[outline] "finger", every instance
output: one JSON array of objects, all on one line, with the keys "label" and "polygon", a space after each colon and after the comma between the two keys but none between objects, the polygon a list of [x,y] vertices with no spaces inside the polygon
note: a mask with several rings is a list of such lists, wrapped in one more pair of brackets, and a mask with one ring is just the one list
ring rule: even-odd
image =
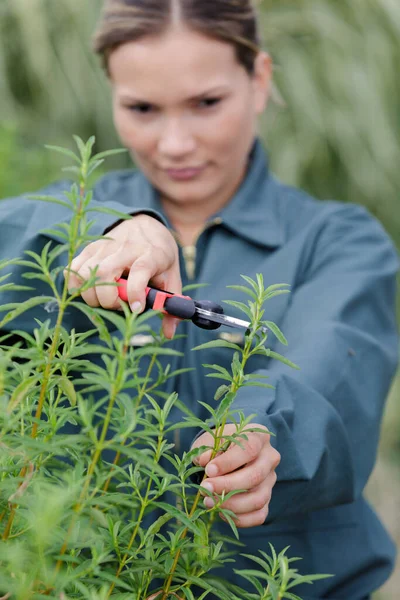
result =
[{"label": "finger", "polygon": [[256,433],[246,433],[247,439],[239,438],[240,446],[233,442],[226,452],[212,460],[208,466],[207,464],[206,472],[209,477],[214,477],[229,473],[236,470],[257,458],[266,442],[269,441],[269,436]]},{"label": "finger", "polygon": [[175,318],[171,316],[165,315],[162,322],[162,328],[164,335],[167,339],[172,339],[175,335],[178,326],[180,322],[180,320]]},{"label": "finger", "polygon": [[244,467],[226,475],[207,479],[204,486],[213,492],[218,494],[227,493],[236,490],[251,490],[259,485],[269,476],[270,472],[275,470],[275,463],[274,458],[261,454],[256,461],[250,463]]},{"label": "finger", "polygon": [[[269,508],[268,504],[260,510],[251,513],[240,515],[233,520],[238,528],[249,528],[263,525],[268,516]],[[220,515],[221,519],[226,520],[222,515]]]},{"label": "finger", "polygon": [[[273,488],[276,482],[277,477],[275,472],[271,472],[263,482],[250,491],[245,493],[241,493],[233,496],[228,500],[222,504],[222,508],[230,510],[237,515],[240,515],[255,512],[262,509],[267,504],[270,502]],[[207,496],[204,501],[205,507],[211,509],[217,500]]]},{"label": "finger", "polygon": [[[177,294],[182,294],[182,284],[178,266],[175,261],[172,268],[159,275],[152,277],[152,285],[160,289],[168,291]],[[167,339],[172,339],[174,336],[177,328],[181,321],[166,314],[162,323],[162,329],[164,334]]]},{"label": "finger", "polygon": [[[210,461],[212,456],[213,449],[212,448],[208,451],[204,452],[199,456],[197,458],[196,463],[200,466],[204,468]],[[212,446],[212,444],[209,445]]]},{"label": "finger", "polygon": [[[83,249],[72,261],[68,267],[70,271],[69,276],[69,291],[73,288],[77,288],[81,286],[83,282],[77,274],[85,263],[93,257],[98,251],[100,242],[98,241],[90,244]],[[66,276],[67,268],[64,272],[64,277]],[[75,270],[75,273],[70,272]]]},{"label": "finger", "polygon": [[[193,443],[191,447],[191,450],[202,447],[206,446],[212,448],[213,448],[214,444],[214,438],[210,433],[206,432],[205,432],[197,438]],[[196,464],[197,462],[200,466],[200,462],[198,462],[202,456],[207,453],[204,453],[199,456],[196,457]],[[208,463],[203,463],[205,464],[201,464],[201,466],[206,466],[204,465]],[[211,452],[210,455],[211,457]]]},{"label": "finger", "polygon": [[[127,254],[122,251],[120,252],[116,252],[101,260],[97,273],[98,283],[104,284],[108,282],[114,283],[120,279],[124,272],[128,271],[130,262]],[[100,285],[96,284],[96,292],[99,303],[103,308],[116,310],[121,306],[121,302],[118,291],[118,287],[114,285]]]},{"label": "finger", "polygon": [[81,296],[88,305],[93,306],[102,306],[107,309],[116,308],[119,306],[117,286],[107,285],[104,284],[115,283],[114,273],[119,276],[120,272],[116,271],[112,271],[107,267],[102,264],[103,259],[98,255],[94,255],[92,258],[86,261],[79,271],[79,275],[83,281],[87,281],[93,277],[93,273],[96,269],[96,285],[86,290],[81,292]]},{"label": "finger", "polygon": [[133,311],[140,312],[144,310],[146,303],[146,289],[149,285],[149,282],[159,274],[165,271],[164,258],[161,251],[156,252],[155,249],[153,253],[149,251],[140,255],[137,259],[132,262],[129,273],[127,283],[127,292],[130,306]]}]

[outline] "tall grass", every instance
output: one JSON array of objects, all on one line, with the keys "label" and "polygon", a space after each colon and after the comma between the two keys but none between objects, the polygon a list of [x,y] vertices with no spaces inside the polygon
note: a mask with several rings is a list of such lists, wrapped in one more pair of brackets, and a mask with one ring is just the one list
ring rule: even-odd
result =
[{"label": "tall grass", "polygon": [[[275,82],[285,106],[272,102],[262,125],[262,132],[271,151],[272,168],[283,180],[306,188],[319,197],[330,197],[363,203],[380,218],[400,246],[400,215],[398,195],[400,184],[400,86],[399,79],[400,49],[400,1],[394,0],[263,0],[260,5],[263,23],[264,41],[275,61]],[[100,150],[118,145],[111,119],[108,84],[90,47],[90,39],[102,4],[102,0],[0,0],[0,87],[1,119],[13,120],[26,141],[37,146],[48,142],[69,144],[72,132],[85,137],[95,133]]]},{"label": "tall grass", "polygon": [[333,0],[304,0],[272,2],[265,0],[263,6],[265,40],[276,60],[276,80],[287,107],[270,111],[263,130],[271,149],[272,166],[284,180],[307,188],[321,198],[333,197],[365,204],[386,226],[400,246],[400,217],[399,198],[400,176],[400,84],[399,75],[400,53],[400,2],[396,0],[354,0],[350,2]]}]

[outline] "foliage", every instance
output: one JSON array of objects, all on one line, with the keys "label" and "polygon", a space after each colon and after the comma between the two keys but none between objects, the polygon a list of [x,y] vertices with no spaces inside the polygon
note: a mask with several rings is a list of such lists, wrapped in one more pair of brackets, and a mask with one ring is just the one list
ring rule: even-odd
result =
[{"label": "foliage", "polygon": [[39,149],[31,147],[26,147],[17,133],[16,127],[9,124],[2,126],[0,123],[0,198],[11,197],[40,188],[59,178],[59,165],[55,158],[48,152],[43,149]]},{"label": "foliage", "polygon": [[[270,332],[287,342],[277,326],[264,320],[263,302],[288,291],[285,285],[265,287],[260,274],[256,281],[243,277],[247,285],[240,288],[251,298],[240,306],[251,321],[243,348],[220,340],[199,347],[225,346],[233,355],[231,372],[216,365],[207,365],[211,376],[224,380],[216,395],[217,407],[204,404],[211,417],[204,423],[181,403],[176,393],[164,394],[162,385],[177,374],[160,364],[159,356],[176,354],[160,333],[149,330],[149,312],[138,316],[123,303],[121,313],[91,308],[79,300],[82,292],[96,283],[96,270],[80,288],[68,292],[71,270],[57,261],[63,255],[70,264],[77,249],[89,239],[90,223],[87,219],[91,198],[87,180],[109,152],[92,156],[93,137],[86,145],[77,137],[79,156],[63,148],[54,149],[73,160],[77,182],[63,198],[47,198],[43,201],[60,203],[66,210],[66,220],[56,228],[64,244],[46,244],[40,254],[27,250],[24,257],[0,264],[1,271],[13,264],[23,265],[28,284],[39,280],[48,283],[48,296],[32,295],[27,301],[0,305],[0,331],[10,331],[10,323],[30,309],[42,304],[51,305],[55,319],[32,324],[32,331],[12,330],[21,342],[10,344],[10,333],[0,336],[0,535],[0,594],[19,600],[39,597],[89,599],[126,598],[143,600],[158,589],[158,599],[177,598],[194,599],[195,587],[203,600],[216,589],[219,599],[277,600],[298,598],[291,590],[299,584],[309,583],[324,576],[301,576],[285,551],[251,557],[255,568],[238,572],[255,588],[252,593],[226,582],[218,583],[209,575],[213,568],[233,560],[223,540],[215,539],[212,524],[221,515],[238,538],[234,515],[222,505],[233,493],[214,497],[215,505],[209,510],[200,502],[207,491],[201,486],[207,476],[193,461],[206,447],[177,454],[167,435],[177,428],[195,427],[213,434],[212,456],[248,438],[251,419],[230,412],[238,389],[250,385],[269,386],[246,373],[246,363],[253,354],[261,354],[293,366],[288,360],[265,347]],[[87,315],[93,330],[78,332],[64,328],[64,316],[74,308]],[[141,349],[130,344],[133,335],[147,333],[154,341]],[[5,275],[0,278],[0,292],[25,289]],[[221,436],[227,421],[236,423],[236,432],[230,436]],[[182,410],[182,418],[178,423],[171,418],[173,408]],[[150,356],[149,366],[143,369],[142,359]],[[66,276],[62,285],[57,285],[63,270]],[[200,474],[197,484],[191,478]]]}]

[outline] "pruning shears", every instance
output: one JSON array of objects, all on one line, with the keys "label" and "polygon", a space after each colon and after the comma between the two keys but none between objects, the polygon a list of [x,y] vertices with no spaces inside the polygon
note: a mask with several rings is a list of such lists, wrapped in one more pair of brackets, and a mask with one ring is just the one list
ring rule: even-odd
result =
[{"label": "pruning shears", "polygon": [[[208,330],[216,330],[222,325],[234,328],[239,328],[247,330],[250,328],[250,322],[226,315],[222,306],[212,301],[206,300],[193,300],[191,297],[172,293],[147,286],[146,291],[146,309],[157,310],[182,320],[191,320],[197,327]],[[119,285],[118,289],[119,297],[124,301],[128,302],[127,289],[127,279],[119,279],[117,282]],[[262,328],[263,333],[267,333],[268,329],[265,327]]]}]

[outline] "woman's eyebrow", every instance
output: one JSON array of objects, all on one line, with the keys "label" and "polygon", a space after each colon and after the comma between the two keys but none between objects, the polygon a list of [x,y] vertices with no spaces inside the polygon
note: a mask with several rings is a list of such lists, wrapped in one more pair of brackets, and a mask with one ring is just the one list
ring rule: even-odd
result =
[{"label": "woman's eyebrow", "polygon": [[187,99],[190,101],[198,100],[207,96],[225,93],[229,90],[227,86],[223,86],[219,85],[221,86],[216,86],[208,89],[189,98]]},{"label": "woman's eyebrow", "polygon": [[[192,102],[201,99],[208,96],[225,93],[229,90],[227,86],[215,86],[204,91],[189,97],[185,101]],[[157,104],[150,100],[142,98],[136,97],[130,94],[121,94],[121,100],[128,103],[149,104]]]}]

